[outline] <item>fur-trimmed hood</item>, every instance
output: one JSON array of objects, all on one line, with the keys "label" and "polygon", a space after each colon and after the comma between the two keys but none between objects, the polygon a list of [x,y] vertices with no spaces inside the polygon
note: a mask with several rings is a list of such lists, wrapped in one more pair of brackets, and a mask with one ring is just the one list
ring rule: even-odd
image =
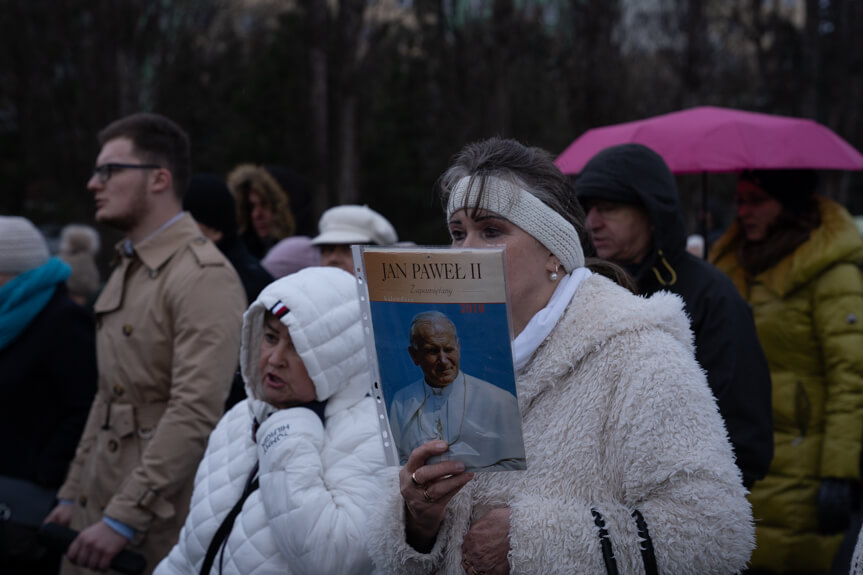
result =
[{"label": "fur-trimmed hood", "polygon": [[293,343],[315,385],[317,401],[327,400],[326,415],[355,404],[368,393],[370,381],[360,317],[359,299],[354,276],[340,269],[331,267],[310,267],[275,281],[265,288],[244,314],[240,355],[241,369],[248,396],[258,400],[261,396],[261,380],[258,366],[259,354],[262,339],[264,315],[267,310],[277,314],[282,307],[287,310],[279,319],[289,330]]}]

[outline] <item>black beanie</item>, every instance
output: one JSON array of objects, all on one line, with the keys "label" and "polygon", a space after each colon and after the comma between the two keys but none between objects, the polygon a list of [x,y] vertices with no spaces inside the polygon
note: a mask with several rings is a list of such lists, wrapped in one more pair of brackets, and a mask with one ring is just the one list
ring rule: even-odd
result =
[{"label": "black beanie", "polygon": [[798,213],[809,211],[812,207],[812,200],[817,184],[817,173],[810,169],[788,169],[786,170],[745,170],[740,175],[740,179],[756,185],[778,201],[784,208],[793,213]]},{"label": "black beanie", "polygon": [[214,174],[195,174],[190,179],[188,190],[183,198],[183,206],[185,210],[190,212],[194,220],[223,233],[222,243],[229,242],[236,237],[237,229],[235,201],[226,184],[222,178]]}]

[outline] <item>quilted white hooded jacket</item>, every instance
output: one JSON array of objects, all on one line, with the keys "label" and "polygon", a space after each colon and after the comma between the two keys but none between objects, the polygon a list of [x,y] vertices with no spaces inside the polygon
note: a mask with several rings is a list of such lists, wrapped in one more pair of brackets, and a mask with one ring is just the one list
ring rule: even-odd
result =
[{"label": "quilted white hooded jacket", "polygon": [[[227,539],[221,559],[218,555],[211,571],[243,575],[285,574],[370,573],[373,566],[367,550],[366,522],[370,508],[380,502],[385,459],[373,397],[369,396],[369,379],[355,278],[338,268],[308,268],[274,282],[264,289],[244,316],[241,353],[241,367],[249,399],[237,404],[225,415],[211,435],[204,458],[197,471],[190,511],[176,546],[154,571],[158,575],[199,573],[208,547],[223,519],[240,498],[255,462],[259,461],[260,488],[248,497]],[[312,410],[302,407],[279,410],[258,399],[261,382],[257,367],[265,312],[283,305],[290,311],[281,317],[316,388],[317,400],[326,400],[325,426]],[[253,437],[254,420],[262,422]]]},{"label": "quilted white hooded jacket", "polygon": [[[734,573],[744,568],[754,546],[752,515],[718,408],[693,353],[692,335],[679,297],[662,291],[648,299],[635,296],[596,273],[584,280],[558,323],[517,377],[517,387],[528,470],[478,474],[451,500],[435,544],[427,555],[416,551],[405,542],[404,507],[394,470],[385,501],[375,509],[369,545],[381,571],[394,574],[461,573],[461,545],[470,525],[494,507],[510,507],[510,573],[643,574],[655,563],[657,573],[672,575],[713,575]],[[636,510],[644,520],[641,530]]]}]

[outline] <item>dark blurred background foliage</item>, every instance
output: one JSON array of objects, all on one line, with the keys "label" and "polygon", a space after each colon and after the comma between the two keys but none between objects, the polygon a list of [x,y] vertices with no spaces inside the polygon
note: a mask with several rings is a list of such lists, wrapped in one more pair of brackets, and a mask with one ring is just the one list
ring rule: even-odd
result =
[{"label": "dark blurred background foliage", "polygon": [[[315,194],[317,214],[338,203],[367,203],[392,220],[402,238],[424,243],[444,243],[447,237],[432,188],[451,156],[469,141],[494,135],[510,136],[557,153],[590,127],[637,119],[696,105],[715,105],[812,118],[829,126],[859,149],[863,149],[863,1],[853,0],[147,0],[0,0],[0,212],[26,215],[49,230],[71,221],[92,222],[93,203],[85,185],[97,153],[96,132],[113,119],[140,110],[163,112],[187,128],[193,141],[193,170],[225,173],[240,162],[287,165],[307,179]],[[823,191],[858,213],[863,212],[863,179],[858,173],[829,173],[823,180]],[[681,177],[679,183],[690,213],[697,211],[699,178]],[[711,178],[711,193],[728,203],[733,179],[719,175]]]}]

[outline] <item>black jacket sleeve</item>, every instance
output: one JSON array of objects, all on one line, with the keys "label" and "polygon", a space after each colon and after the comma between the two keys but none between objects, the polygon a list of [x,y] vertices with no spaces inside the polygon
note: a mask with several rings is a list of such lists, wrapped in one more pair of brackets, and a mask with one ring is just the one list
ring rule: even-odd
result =
[{"label": "black jacket sleeve", "polygon": [[54,396],[55,418],[43,445],[37,469],[37,476],[41,484],[59,486],[64,480],[68,465],[73,457],[87,418],[96,389],[97,375],[94,323],[90,311],[66,299],[52,310],[51,317],[47,319],[51,325],[62,328],[50,333],[49,338],[53,340],[50,357],[45,357],[45,372]]},{"label": "black jacket sleeve", "polygon": [[687,304],[695,337],[696,358],[707,374],[708,382],[716,399],[735,453],[737,465],[741,469],[745,487],[749,490],[755,481],[764,477],[768,471],[773,455],[773,438],[771,384],[768,364],[759,342],[750,307],[729,280],[707,263],[710,269],[702,278],[703,282],[697,297]]}]

